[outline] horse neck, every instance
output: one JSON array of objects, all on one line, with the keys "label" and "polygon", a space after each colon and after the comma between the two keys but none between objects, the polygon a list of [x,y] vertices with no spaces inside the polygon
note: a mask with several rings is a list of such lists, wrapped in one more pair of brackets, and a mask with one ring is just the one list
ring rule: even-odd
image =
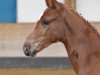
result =
[{"label": "horse neck", "polygon": [[[66,27],[66,33],[65,37],[66,37],[64,41],[65,41],[64,43],[67,50],[68,54],[73,66],[76,70],[77,73],[79,65],[78,63],[82,61],[85,61],[86,60],[86,56],[87,57],[91,54],[93,54],[90,52],[94,52],[93,53],[97,51],[97,54],[99,49],[100,49],[99,44],[100,46],[100,37],[96,30],[87,22],[73,10],[72,9],[68,9],[65,11],[67,11],[64,15],[66,15],[66,17],[64,16],[64,19]],[[80,60],[76,60],[78,59],[77,56],[75,58],[75,50],[77,54],[78,53],[79,56],[80,54],[79,59],[82,59],[79,61]],[[83,64],[86,62],[81,63]],[[100,51],[99,52],[100,54]]]},{"label": "horse neck", "polygon": [[73,10],[71,9],[67,9],[67,12],[63,15],[66,15],[66,17],[64,17],[65,24],[66,26],[66,30],[65,28],[66,32],[66,36],[65,34],[66,38],[65,38],[67,42],[67,46],[68,44],[72,46],[75,45],[75,47],[78,43],[83,45],[84,41],[86,43],[92,44],[90,43],[99,43],[100,45],[99,41],[100,43],[100,37],[98,33],[94,28],[93,26],[80,16]]}]

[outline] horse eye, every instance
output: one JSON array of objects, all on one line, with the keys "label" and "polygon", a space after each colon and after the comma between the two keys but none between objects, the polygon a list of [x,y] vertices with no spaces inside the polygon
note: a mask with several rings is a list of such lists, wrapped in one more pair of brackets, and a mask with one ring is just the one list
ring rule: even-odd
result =
[{"label": "horse eye", "polygon": [[46,20],[44,20],[43,23],[45,25],[49,25],[50,23],[50,21]]}]

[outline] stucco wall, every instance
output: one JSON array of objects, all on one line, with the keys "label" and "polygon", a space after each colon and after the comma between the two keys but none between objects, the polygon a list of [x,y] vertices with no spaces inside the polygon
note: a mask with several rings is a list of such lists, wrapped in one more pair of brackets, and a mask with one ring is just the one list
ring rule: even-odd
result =
[{"label": "stucco wall", "polygon": [[100,7],[100,0],[76,0],[76,9],[80,14],[81,12],[82,16],[84,16],[87,20],[92,21],[97,21],[95,22],[99,21],[100,23],[100,9],[99,11]]},{"label": "stucco wall", "polygon": [[[47,8],[46,5],[45,0],[17,0],[17,10],[18,14],[17,18],[17,22],[29,22],[27,23],[32,22],[36,22],[40,17],[43,13],[46,8]],[[63,0],[57,0],[63,3],[65,1]]]}]

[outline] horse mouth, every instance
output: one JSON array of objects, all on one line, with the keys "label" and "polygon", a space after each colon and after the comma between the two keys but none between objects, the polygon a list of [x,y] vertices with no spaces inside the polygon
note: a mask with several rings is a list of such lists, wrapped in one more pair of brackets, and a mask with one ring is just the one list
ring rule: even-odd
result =
[{"label": "horse mouth", "polygon": [[35,57],[38,52],[39,51],[35,50],[31,53],[30,54],[31,57]]},{"label": "horse mouth", "polygon": [[35,58],[36,54],[37,53],[33,54],[33,52],[30,56]]}]

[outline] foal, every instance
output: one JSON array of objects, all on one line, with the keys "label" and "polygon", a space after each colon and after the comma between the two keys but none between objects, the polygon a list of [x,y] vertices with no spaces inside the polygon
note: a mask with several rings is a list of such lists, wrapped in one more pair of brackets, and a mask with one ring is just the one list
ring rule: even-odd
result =
[{"label": "foal", "polygon": [[31,33],[30,34],[26,40],[23,49],[24,49],[24,53],[28,56],[35,56],[35,55],[46,47],[53,43],[60,42],[62,42],[65,46],[68,53],[69,58],[72,65],[77,75],[100,75],[100,37],[96,30],[87,22],[72,9],[68,7],[66,7],[62,4],[55,0],[46,0],[46,3],[48,7],[39,21],[38,21],[36,26],[33,32]]}]

